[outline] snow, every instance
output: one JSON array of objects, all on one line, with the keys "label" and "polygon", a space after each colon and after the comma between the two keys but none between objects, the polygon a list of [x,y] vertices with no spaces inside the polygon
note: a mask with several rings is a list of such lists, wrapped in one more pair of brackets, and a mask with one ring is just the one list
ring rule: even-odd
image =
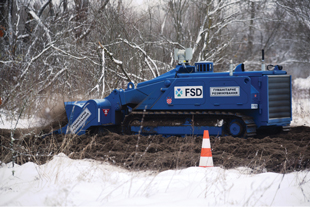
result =
[{"label": "snow", "polygon": [[291,123],[291,126],[310,126],[310,118],[309,120],[310,112],[310,98],[308,95],[308,97],[296,99],[295,101],[294,98],[292,103],[293,115],[293,119]]},{"label": "snow", "polygon": [[299,126],[303,125],[306,126],[310,126],[310,118],[309,120],[310,112],[310,76],[306,78],[297,78],[293,81],[293,85],[296,89],[298,92],[293,94],[293,100],[292,104],[293,114],[293,120],[291,124],[293,126]]},{"label": "snow", "polygon": [[[159,173],[150,171],[142,172],[135,172],[116,167],[108,163],[85,159],[81,160],[73,160],[62,154],[58,154],[49,162],[40,166],[30,162],[20,166],[16,164],[13,169],[11,164],[2,164],[0,168],[0,205],[7,205],[11,206],[24,205],[30,206],[39,205],[102,206],[218,206],[226,205],[237,206],[243,205],[250,206],[270,206],[285,205],[310,206],[310,176],[309,171],[295,172],[287,174],[269,173],[251,174],[249,168],[241,168],[230,170],[226,170],[219,167],[207,168],[192,167],[178,170],[170,170]],[[12,169],[16,172],[13,177]]]},{"label": "snow", "polygon": [[309,91],[310,87],[310,75],[309,77],[304,79],[305,78],[296,78],[293,82],[294,86],[295,86],[300,89],[305,89],[307,90],[308,89]]},{"label": "snow", "polygon": [[7,111],[3,110],[0,110],[0,128],[7,129],[14,129],[16,125],[16,128],[27,128],[38,127],[43,126],[49,123],[47,120],[34,116],[21,118],[17,118],[20,116],[17,114],[11,114]]}]

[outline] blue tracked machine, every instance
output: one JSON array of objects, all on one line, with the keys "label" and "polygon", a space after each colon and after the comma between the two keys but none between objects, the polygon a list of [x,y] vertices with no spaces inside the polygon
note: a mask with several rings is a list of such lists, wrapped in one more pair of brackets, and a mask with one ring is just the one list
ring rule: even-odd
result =
[{"label": "blue tracked machine", "polygon": [[121,133],[132,134],[138,133],[145,134],[182,135],[203,134],[203,130],[209,130],[211,135],[231,135],[237,137],[244,137],[255,136],[260,129],[274,129],[287,131],[292,120],[291,83],[291,76],[278,65],[272,66],[270,70],[265,70],[264,63],[260,71],[244,71],[244,64],[239,64],[234,70],[231,66],[230,72],[213,72],[213,62],[204,61],[198,62],[192,66],[188,64],[192,57],[192,52],[189,48],[184,50],[175,50],[175,58],[178,62],[176,68],[151,80],[140,83],[136,85],[130,82],[125,90],[121,89],[116,89],[104,99],[94,99],[86,101],[65,102],[65,107],[68,120],[68,124],[53,133],[72,133],[80,135],[90,131],[98,131],[108,129],[118,129]]}]

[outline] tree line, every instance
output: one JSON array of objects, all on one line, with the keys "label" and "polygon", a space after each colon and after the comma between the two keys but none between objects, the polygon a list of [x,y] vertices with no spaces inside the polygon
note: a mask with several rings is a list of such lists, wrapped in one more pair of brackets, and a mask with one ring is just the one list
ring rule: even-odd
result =
[{"label": "tree line", "polygon": [[193,48],[193,56],[192,63],[199,61],[214,61],[215,71],[227,71],[230,63],[237,64],[244,62],[247,70],[260,70],[261,49],[265,49],[267,63],[280,64],[295,77],[306,77],[310,75],[308,67],[310,62],[310,1],[290,0],[170,0],[146,1],[143,9],[136,9],[134,1],[125,0],[0,0],[0,94],[2,101],[0,108],[19,109],[23,103],[26,108],[33,109],[38,108],[40,104],[45,104],[57,100],[67,101],[94,98],[103,98],[116,88],[126,88],[128,81],[137,83],[154,78],[174,68],[173,49]]}]

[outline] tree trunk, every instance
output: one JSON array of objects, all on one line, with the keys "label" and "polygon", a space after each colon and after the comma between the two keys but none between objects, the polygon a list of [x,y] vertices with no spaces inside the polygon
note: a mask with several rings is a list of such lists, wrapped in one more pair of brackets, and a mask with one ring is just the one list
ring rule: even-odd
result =
[{"label": "tree trunk", "polygon": [[254,33],[254,26],[255,10],[255,2],[251,1],[253,2],[250,2],[250,6],[251,16],[249,28],[248,41],[248,49],[247,54],[250,55],[252,54],[253,50]]}]

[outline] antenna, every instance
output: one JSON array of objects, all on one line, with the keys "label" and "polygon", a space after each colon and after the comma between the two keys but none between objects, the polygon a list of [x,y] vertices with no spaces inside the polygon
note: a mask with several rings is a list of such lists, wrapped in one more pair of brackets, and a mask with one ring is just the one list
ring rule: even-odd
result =
[{"label": "antenna", "polygon": [[261,70],[263,71],[267,70],[265,69],[264,56],[264,49],[262,49],[262,63]]}]

